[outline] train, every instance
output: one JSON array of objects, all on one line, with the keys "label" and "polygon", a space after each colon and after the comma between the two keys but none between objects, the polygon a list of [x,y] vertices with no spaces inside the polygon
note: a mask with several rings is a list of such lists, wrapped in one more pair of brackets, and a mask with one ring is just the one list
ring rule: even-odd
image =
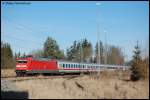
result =
[{"label": "train", "polygon": [[72,62],[60,60],[55,59],[39,58],[34,57],[30,55],[31,56],[29,56],[22,58],[17,58],[16,61],[16,67],[15,71],[17,76],[21,76],[29,74],[79,74],[83,73],[98,72],[104,70],[117,70],[115,69],[127,70],[128,68],[128,66],[118,65],[99,64],[93,63],[86,63],[76,62]]}]

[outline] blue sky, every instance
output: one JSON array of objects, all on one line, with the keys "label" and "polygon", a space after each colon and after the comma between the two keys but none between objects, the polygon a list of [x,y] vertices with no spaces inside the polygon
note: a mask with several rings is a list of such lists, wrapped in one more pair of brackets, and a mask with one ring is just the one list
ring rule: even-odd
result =
[{"label": "blue sky", "polygon": [[[94,49],[97,39],[97,20],[99,20],[100,28],[99,26],[100,34],[100,40],[104,42],[104,36],[105,38],[104,30],[107,34],[107,43],[113,45],[118,46],[122,48],[126,56],[126,60],[131,59],[133,51],[135,45],[137,40],[142,48],[146,48],[146,42],[149,41],[149,2],[147,1],[100,1],[101,5],[97,6],[95,1],[63,1],[35,1],[31,2],[30,0],[30,4],[15,4],[14,1],[12,5],[5,2],[1,5],[1,30],[2,28],[1,35],[1,41],[4,41],[10,43],[13,50],[13,52],[29,53],[33,50],[42,49],[43,47],[43,43],[46,39],[49,36],[57,40],[58,44],[62,50],[66,51],[67,48],[71,46],[74,40],[78,40],[86,38],[92,43]],[[97,17],[97,12],[99,13],[99,17]]]}]

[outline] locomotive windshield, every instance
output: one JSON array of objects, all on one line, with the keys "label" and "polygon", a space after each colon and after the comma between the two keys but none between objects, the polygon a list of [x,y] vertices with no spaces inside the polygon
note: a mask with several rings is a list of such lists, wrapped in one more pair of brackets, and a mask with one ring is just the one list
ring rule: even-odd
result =
[{"label": "locomotive windshield", "polygon": [[27,63],[27,60],[18,60],[17,63]]}]

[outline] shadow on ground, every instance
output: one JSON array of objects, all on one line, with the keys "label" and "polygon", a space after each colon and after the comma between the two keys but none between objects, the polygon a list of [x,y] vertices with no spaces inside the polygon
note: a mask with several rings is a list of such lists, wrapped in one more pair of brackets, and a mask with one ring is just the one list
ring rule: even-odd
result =
[{"label": "shadow on ground", "polygon": [[21,91],[23,92],[17,91],[1,91],[1,98],[4,99],[28,99],[28,92],[26,91]]}]

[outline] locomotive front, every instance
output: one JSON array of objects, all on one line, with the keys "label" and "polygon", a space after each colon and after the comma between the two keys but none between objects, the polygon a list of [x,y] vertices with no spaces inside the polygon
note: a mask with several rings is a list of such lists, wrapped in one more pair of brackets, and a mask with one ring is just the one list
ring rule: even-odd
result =
[{"label": "locomotive front", "polygon": [[28,64],[30,59],[28,58],[20,58],[16,59],[16,70],[15,71],[17,76],[24,76],[28,70]]}]

